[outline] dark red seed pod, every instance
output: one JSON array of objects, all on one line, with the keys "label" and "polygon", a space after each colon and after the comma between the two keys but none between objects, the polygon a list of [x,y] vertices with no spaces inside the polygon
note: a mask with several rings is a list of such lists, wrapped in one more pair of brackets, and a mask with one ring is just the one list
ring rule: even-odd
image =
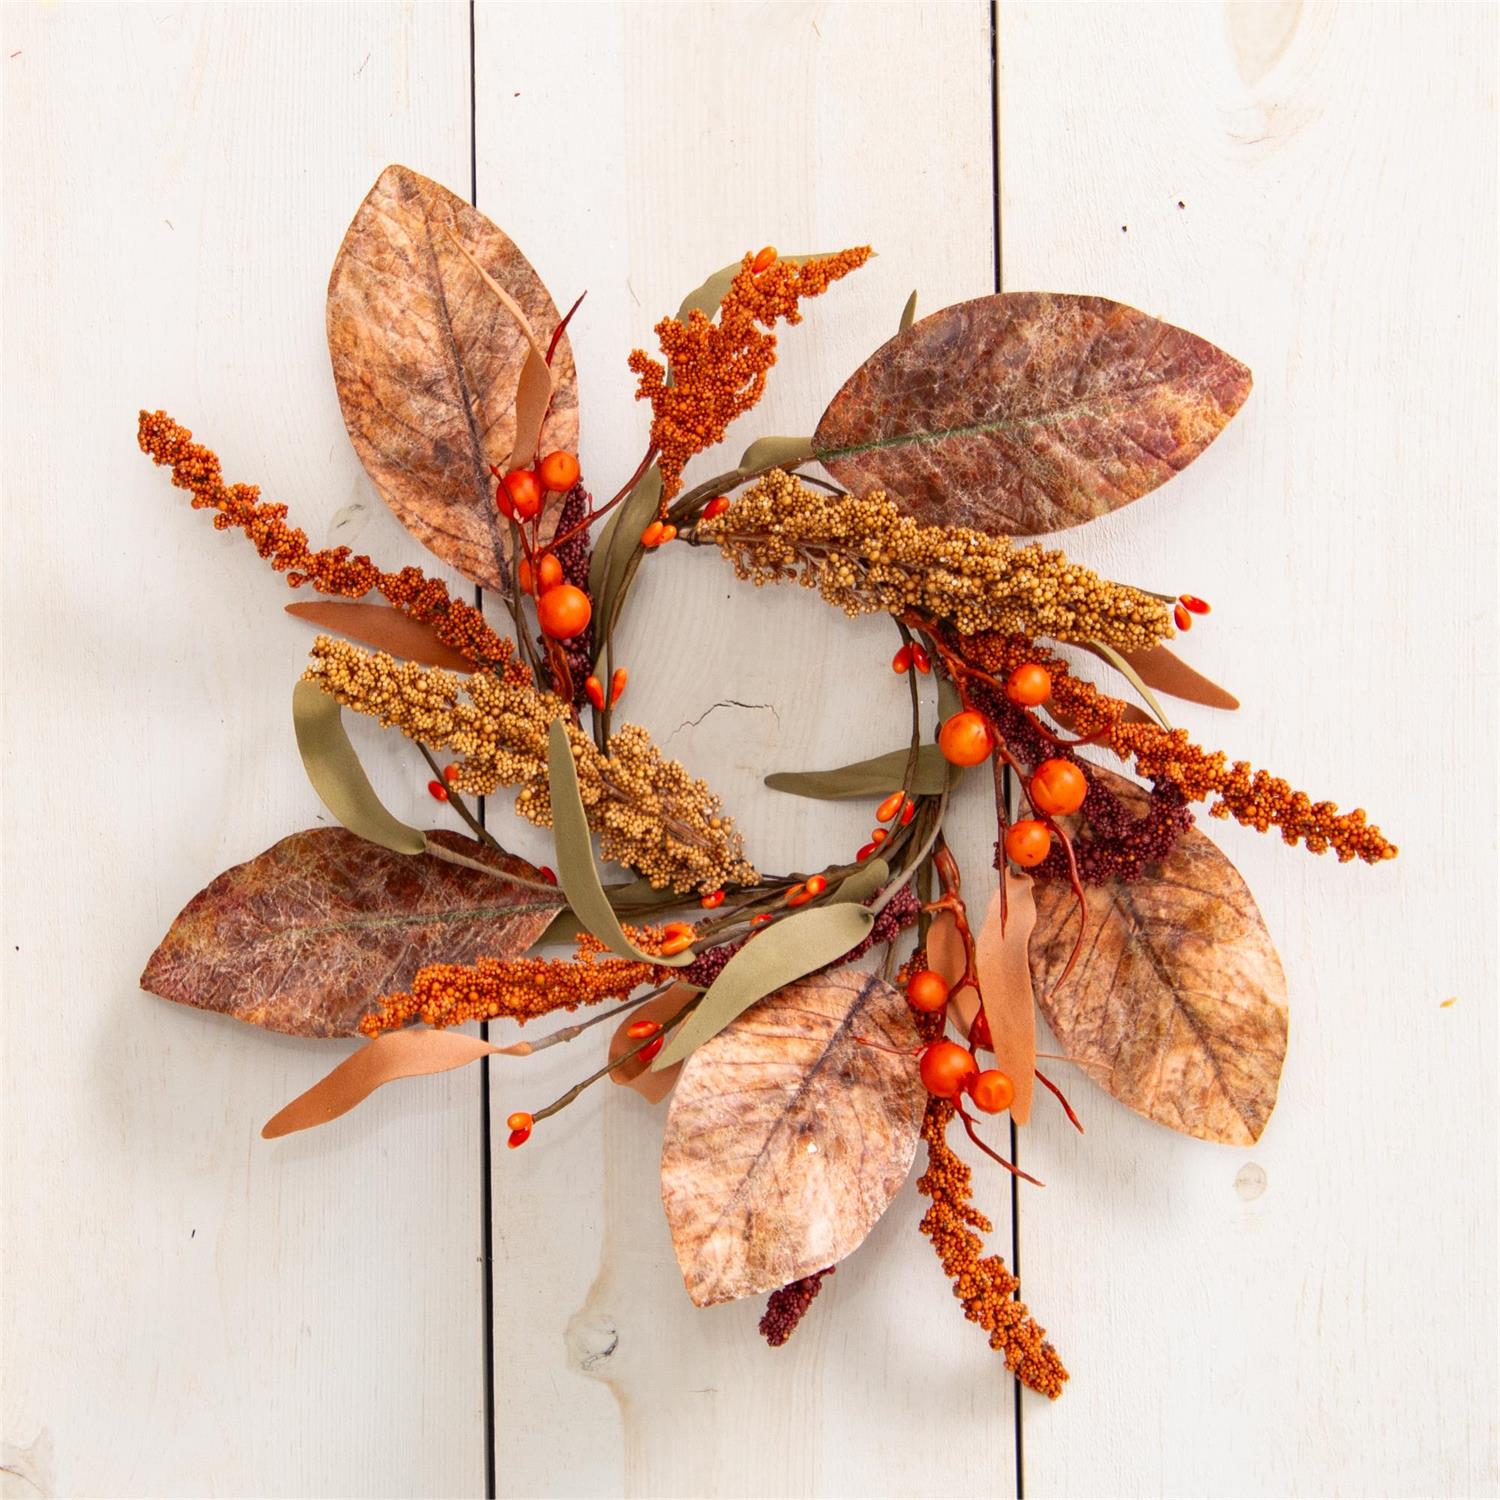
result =
[{"label": "dark red seed pod", "polygon": [[440,802],[445,802],[449,800],[449,793],[447,788],[441,781],[433,780],[428,783],[427,788],[431,797]]}]

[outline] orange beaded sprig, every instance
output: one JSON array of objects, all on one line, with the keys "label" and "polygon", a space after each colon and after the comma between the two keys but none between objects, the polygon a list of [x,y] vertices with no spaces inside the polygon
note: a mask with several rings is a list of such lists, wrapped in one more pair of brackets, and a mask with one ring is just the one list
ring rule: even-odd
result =
[{"label": "orange beaded sprig", "polygon": [[310,582],[321,593],[357,599],[377,589],[393,606],[415,620],[433,627],[440,640],[476,664],[496,671],[512,681],[530,681],[530,672],[514,659],[514,644],[493,631],[475,607],[451,597],[445,584],[410,566],[392,574],[382,571],[366,556],[353,554],[348,547],[312,550],[305,532],[286,523],[287,506],[260,501],[258,486],[224,483],[220,461],[214,452],[192,441],[192,433],[163,412],[140,411],[138,425],[138,446],[159,465],[172,467],[172,484],[193,493],[192,507],[213,509],[216,529],[239,528],[294,589]]},{"label": "orange beaded sprig", "polygon": [[[504,1017],[522,1022],[558,1010],[572,1010],[611,999],[624,999],[642,985],[659,982],[672,971],[652,963],[616,957],[603,958],[605,945],[586,932],[576,939],[577,955],[572,959],[517,958],[505,960],[482,958],[472,965],[430,964],[417,971],[410,991],[382,996],[379,1009],[362,1018],[359,1030],[370,1037],[419,1021],[431,1027],[441,1028]],[[664,939],[663,932],[626,929],[632,940],[646,951],[655,951]]]},{"label": "orange beaded sprig", "polygon": [[971,1205],[972,1170],[947,1146],[946,1132],[955,1110],[950,1101],[933,1097],[928,1103],[921,1133],[928,1150],[928,1168],[918,1181],[918,1192],[932,1200],[919,1228],[931,1241],[967,1317],[988,1331],[990,1347],[1004,1356],[1006,1367],[1027,1387],[1056,1400],[1070,1375],[1044,1332],[1014,1295],[1020,1284],[999,1255],[983,1255],[982,1233],[992,1232],[991,1222]]},{"label": "orange beaded sprig", "polygon": [[719,308],[717,323],[696,308],[685,322],[665,317],[654,327],[666,364],[638,348],[631,353],[628,367],[638,375],[637,398],[652,402],[651,444],[658,450],[664,502],[679,490],[683,468],[691,457],[722,440],[730,422],[753,407],[763,394],[767,370],[775,363],[776,337],[770,332],[779,318],[793,324],[800,322],[799,299],[823,294],[831,283],[864,264],[873,252],[867,245],[799,264],[774,258],[774,252],[746,256]]},{"label": "orange beaded sprig", "polygon": [[1234,819],[1263,833],[1275,826],[1289,846],[1302,842],[1313,854],[1334,850],[1342,863],[1358,858],[1372,864],[1395,857],[1398,851],[1359,807],[1341,815],[1335,802],[1315,802],[1281,778],[1252,768],[1247,761],[1230,763],[1223,751],[1208,752],[1191,742],[1185,730],[1167,730],[1153,723],[1127,722],[1124,703],[1103,693],[1090,682],[1071,676],[1066,663],[1024,635],[982,634],[960,638],[960,652],[966,660],[1001,678],[1028,663],[1044,665],[1051,678],[1051,699],[1076,734],[1111,749],[1143,776],[1176,787],[1187,800],[1195,802],[1216,798],[1208,810],[1212,817]]}]

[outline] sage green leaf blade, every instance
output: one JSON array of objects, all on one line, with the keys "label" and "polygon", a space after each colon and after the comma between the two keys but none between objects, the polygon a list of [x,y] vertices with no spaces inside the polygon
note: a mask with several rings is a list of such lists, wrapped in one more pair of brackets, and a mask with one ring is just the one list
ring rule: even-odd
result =
[{"label": "sage green leaf blade", "polygon": [[653,465],[607,522],[591,560],[589,587],[594,607],[596,662],[601,657],[616,615],[631,559],[639,550],[639,536],[657,515],[663,485],[659,470]]},{"label": "sage green leaf blade", "polygon": [[652,1065],[658,1071],[679,1062],[763,997],[843,957],[867,936],[877,918],[867,907],[848,904],[833,904],[784,918],[747,942],[725,966],[683,1025],[676,1031]]},{"label": "sage green leaf blade", "polygon": [[898,332],[903,333],[912,326],[915,319],[918,297],[918,292],[914,289],[911,293],[904,307],[899,323]]},{"label": "sage green leaf blade", "polygon": [[293,719],[298,745],[309,780],[330,813],[348,830],[393,852],[411,855],[423,853],[428,845],[424,833],[401,822],[385,808],[372,787],[342,723],[340,704],[312,681],[299,681],[293,689]]},{"label": "sage green leaf blade", "polygon": [[890,866],[886,860],[873,856],[862,867],[845,878],[836,889],[831,898],[831,903],[844,903],[863,904],[885,885],[890,877]]},{"label": "sage green leaf blade", "polygon": [[549,782],[559,880],[570,908],[585,928],[619,955],[664,966],[681,968],[695,958],[691,950],[669,957],[644,953],[629,941],[614,911],[599,876],[565,720],[559,716],[550,726],[548,758]]},{"label": "sage green leaf blade", "polygon": [[771,467],[790,468],[815,457],[811,436],[766,436],[752,442],[742,456],[739,467],[743,473],[757,472]]},{"label": "sage green leaf blade", "polygon": [[[884,796],[901,787],[911,751],[907,747],[863,761],[824,771],[774,773],[765,778],[765,785],[773,790],[819,800],[840,800],[868,796]],[[938,795],[950,786],[950,775],[954,770],[935,744],[919,747],[910,790],[917,795]]]}]

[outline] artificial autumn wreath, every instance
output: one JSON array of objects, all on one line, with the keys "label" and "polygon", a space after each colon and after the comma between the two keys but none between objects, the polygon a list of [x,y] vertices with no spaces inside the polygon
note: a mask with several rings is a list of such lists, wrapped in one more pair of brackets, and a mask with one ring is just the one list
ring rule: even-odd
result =
[{"label": "artificial autumn wreath", "polygon": [[[577,464],[577,387],[566,324],[530,265],[500,229],[439,185],[393,165],[355,214],[328,284],[328,334],[339,398],[358,455],[397,516],[441,559],[506,602],[511,635],[417,567],[389,573],[345,547],[318,549],[251,485],[225,483],[217,457],[163,412],[140,413],[139,444],[223,529],[240,529],[291,585],[354,601],[290,606],[322,629],[292,700],[297,739],[312,785],[341,825],[298,832],[210,883],[175,920],[141,979],[156,994],[301,1036],[364,1036],[365,1045],[266,1126],[269,1137],[330,1120],[389,1080],[574,1041],[600,1020],[619,1021],[605,1058],[557,1102],[509,1117],[511,1146],[603,1076],[671,1100],[662,1155],[662,1196],[689,1295],[700,1305],[771,1292],[761,1332],[784,1343],[832,1268],[861,1242],[927,1146],[922,1223],[965,1310],[1024,1383],[1055,1397],[1068,1375],[999,1256],[985,1254],[970,1168],[947,1145],[955,1119],[987,1157],[1032,1182],[980,1135],[980,1116],[1028,1121],[1037,1082],[1075,1119],[1059,1088],[1036,1064],[1035,1007],[1089,1078],[1154,1121],[1209,1140],[1253,1143],[1274,1105],[1286,1039],[1285,984],[1273,946],[1239,874],[1193,824],[1192,804],[1344,860],[1382,861],[1397,852],[1367,820],[1191,742],[1168,723],[1154,692],[1232,709],[1235,701],[1166,649],[1208,605],[1107,580],[1024,537],[1080,523],[1144,495],[1201,454],[1249,394],[1249,371],[1203,339],[1104,298],[1028,293],[987,296],[902,325],[837,393],[810,439],[761,438],[733,471],[687,486],[686,467],[761,397],[781,324],[868,258],[867,248],[808,258],[761,250],[711,276],[629,361],[652,417],[643,459],[606,502],[597,504]],[[848,767],[767,778],[779,792],[875,801],[870,840],[850,859],[781,876],[756,871],[717,796],[615,711],[628,684],[612,644],[638,569],[690,546],[720,556],[755,586],[796,581],[849,614],[886,613],[899,636],[892,666],[910,682],[911,719],[889,754]],[[423,833],[381,805],[341,724],[345,707],[401,732],[430,767],[429,791],[468,827]],[[942,826],[956,779],[981,765],[994,772],[998,887],[973,921]],[[555,830],[557,874],[508,854],[468,804],[504,787],[522,818]],[[446,1028],[600,1007],[541,1039],[503,1044]],[[1042,641],[1081,647],[1125,682],[1139,703],[1107,695]],[[604,884],[592,840],[634,879]],[[1145,786],[1078,754],[1086,746],[1113,756]],[[571,957],[530,957],[532,947],[570,943]]]}]

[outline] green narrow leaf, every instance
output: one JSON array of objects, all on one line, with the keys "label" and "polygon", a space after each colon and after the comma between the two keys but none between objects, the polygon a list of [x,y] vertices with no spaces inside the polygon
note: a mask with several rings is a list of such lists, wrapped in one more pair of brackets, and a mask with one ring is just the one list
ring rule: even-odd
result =
[{"label": "green narrow leaf", "polygon": [[623,930],[600,881],[565,720],[560,716],[550,725],[548,760],[550,792],[559,881],[572,911],[585,928],[619,955],[664,966],[682,967],[694,959],[692,950],[670,957],[644,953],[631,944]]},{"label": "green narrow leaf", "polygon": [[595,627],[594,640],[596,662],[600,659],[630,560],[639,548],[639,537],[657,514],[663,485],[658,468],[653,465],[607,522],[591,560],[589,587],[593,602]]},{"label": "green narrow leaf", "polygon": [[900,320],[898,332],[903,333],[912,326],[915,318],[918,296],[917,290],[913,289],[904,307]]},{"label": "green narrow leaf", "polygon": [[413,855],[426,851],[427,843],[424,833],[399,821],[383,806],[368,779],[342,723],[340,704],[313,681],[301,680],[293,687],[293,717],[297,742],[308,778],[325,806],[341,825],[366,840],[398,853]]},{"label": "green narrow leaf", "polygon": [[843,957],[870,933],[876,914],[861,905],[835,904],[799,912],[781,920],[750,940],[731,959],[651,1066],[657,1072],[678,1062],[717,1033],[757,1001],[788,984]]},{"label": "green narrow leaf", "polygon": [[845,903],[862,904],[883,887],[890,878],[890,866],[883,858],[873,857],[858,870],[852,873],[841,882],[831,898],[831,903]]},{"label": "green narrow leaf", "polygon": [[811,438],[807,436],[766,436],[753,441],[742,456],[739,467],[744,473],[772,467],[789,468],[815,457]]},{"label": "green narrow leaf", "polygon": [[1170,731],[1172,727],[1154,694],[1127,660],[1113,648],[1100,641],[1085,642],[1087,649],[1113,667],[1131,683],[1162,727]]},{"label": "green narrow leaf", "polygon": [[[817,800],[838,800],[875,795],[884,796],[901,787],[910,753],[909,746],[871,759],[824,771],[775,773],[765,778],[765,785],[774,790]],[[919,795],[938,795],[949,787],[952,768],[935,744],[919,747],[910,791]]]}]

